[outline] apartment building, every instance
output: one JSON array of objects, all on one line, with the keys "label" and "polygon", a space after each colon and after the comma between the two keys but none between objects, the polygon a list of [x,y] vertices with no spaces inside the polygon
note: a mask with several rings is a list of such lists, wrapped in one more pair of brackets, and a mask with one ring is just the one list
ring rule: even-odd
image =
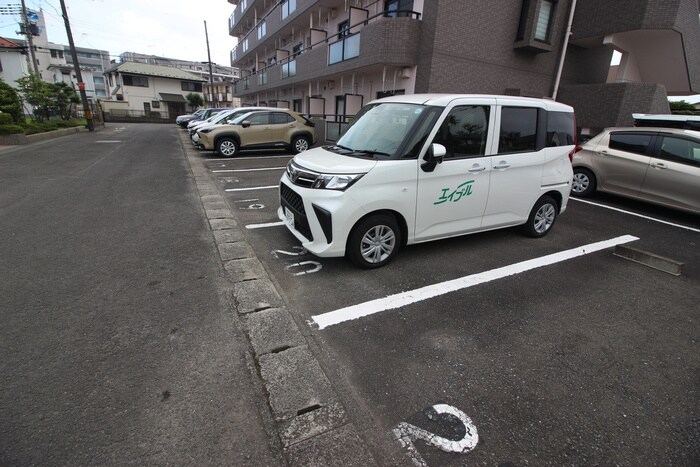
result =
[{"label": "apartment building", "polygon": [[[231,65],[241,69],[241,79],[234,81],[233,92],[246,105],[276,105],[325,118],[327,138],[333,140],[362,105],[377,97],[406,93],[489,93],[552,98],[575,106],[582,133],[594,133],[606,126],[632,124],[631,113],[668,113],[667,96],[700,93],[700,28],[698,22],[699,0],[498,0],[487,2],[451,0],[228,0],[235,8],[228,21],[229,33],[239,40],[231,52]],[[622,57],[614,73],[610,73],[613,53]]]},{"label": "apartment building", "polygon": [[120,62],[133,62],[177,68],[199,76],[201,78],[206,81],[203,87],[202,91],[207,107],[240,107],[240,100],[232,95],[232,85],[233,81],[240,78],[240,71],[235,67],[220,65],[212,63],[212,75],[213,83],[210,82],[209,67],[209,62],[199,62],[183,60],[131,52],[125,52],[120,55]]}]

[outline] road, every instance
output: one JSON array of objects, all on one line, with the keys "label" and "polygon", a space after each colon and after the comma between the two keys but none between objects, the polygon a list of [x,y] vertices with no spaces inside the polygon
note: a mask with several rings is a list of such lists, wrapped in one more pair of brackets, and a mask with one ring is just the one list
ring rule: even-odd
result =
[{"label": "road", "polygon": [[159,125],[113,125],[94,133],[85,133],[0,152],[0,322],[0,465],[285,465],[253,363],[248,344],[230,307],[230,287],[215,249],[204,211],[174,127]]}]

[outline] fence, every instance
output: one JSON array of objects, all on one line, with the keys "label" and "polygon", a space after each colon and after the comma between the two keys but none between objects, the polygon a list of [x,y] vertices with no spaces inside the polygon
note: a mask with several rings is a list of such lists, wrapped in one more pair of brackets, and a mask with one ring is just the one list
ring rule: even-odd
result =
[{"label": "fence", "polygon": [[104,110],[104,122],[114,122],[127,123],[131,122],[154,123],[173,123],[175,120],[175,116],[171,117],[167,110],[155,111],[148,112],[136,110],[116,109]]}]

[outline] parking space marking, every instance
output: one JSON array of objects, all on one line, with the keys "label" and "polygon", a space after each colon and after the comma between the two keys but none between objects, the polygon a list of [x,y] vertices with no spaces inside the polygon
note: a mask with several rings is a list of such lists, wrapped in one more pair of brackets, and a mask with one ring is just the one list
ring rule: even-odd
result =
[{"label": "parking space marking", "polygon": [[251,191],[257,190],[274,189],[278,189],[279,187],[278,185],[275,185],[271,186],[254,187],[242,188],[235,188],[227,189],[223,190],[226,192],[230,192]]},{"label": "parking space marking", "polygon": [[283,170],[287,167],[272,167],[268,168],[263,168],[241,169],[235,169],[215,170],[210,171],[213,173],[221,173],[244,172],[266,171],[275,170]]},{"label": "parking space marking", "polygon": [[700,233],[700,229],[695,228],[662,220],[655,218],[628,211],[622,209],[601,204],[577,198],[570,197],[569,199],[579,202],[608,209],[648,220],[691,231]]},{"label": "parking space marking", "polygon": [[245,226],[247,230],[248,229],[251,230],[263,228],[281,226],[285,225],[285,222],[281,221],[277,222],[258,224],[250,224]]},{"label": "parking space marking", "polygon": [[290,159],[295,156],[292,155],[268,155],[268,156],[246,157],[237,157],[234,159],[235,161],[246,160],[256,160],[272,158],[290,158]]},{"label": "parking space marking", "polygon": [[452,292],[545,266],[553,264],[637,240],[639,238],[629,235],[625,235],[611,239],[594,243],[533,259],[479,273],[401,293],[328,312],[320,315],[312,316],[312,320],[321,330],[334,325],[384,311],[401,307]]}]

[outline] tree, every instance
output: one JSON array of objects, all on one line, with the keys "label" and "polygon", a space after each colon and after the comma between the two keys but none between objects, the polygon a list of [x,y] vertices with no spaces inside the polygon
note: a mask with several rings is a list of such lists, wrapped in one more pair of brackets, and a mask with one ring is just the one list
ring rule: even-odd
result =
[{"label": "tree", "polygon": [[71,116],[72,104],[80,103],[80,98],[74,89],[64,82],[55,83],[49,84],[49,88],[51,101],[50,107],[51,113],[58,115],[64,120],[68,120]]},{"label": "tree", "polygon": [[186,97],[188,103],[191,107],[194,110],[199,107],[203,105],[204,105],[204,100],[201,94],[195,93],[189,93]]},{"label": "tree", "polygon": [[22,104],[20,97],[16,90],[3,80],[0,78],[0,112],[11,115],[13,123],[24,123],[24,116]]},{"label": "tree", "polygon": [[671,112],[672,111],[677,111],[688,110],[692,111],[697,110],[694,106],[694,105],[683,100],[679,101],[670,101],[669,103]]},{"label": "tree", "polygon": [[34,116],[36,120],[41,121],[48,120],[50,116],[50,110],[52,102],[51,93],[48,83],[42,81],[38,74],[30,70],[29,74],[16,80],[19,92],[25,102],[34,107]]}]

